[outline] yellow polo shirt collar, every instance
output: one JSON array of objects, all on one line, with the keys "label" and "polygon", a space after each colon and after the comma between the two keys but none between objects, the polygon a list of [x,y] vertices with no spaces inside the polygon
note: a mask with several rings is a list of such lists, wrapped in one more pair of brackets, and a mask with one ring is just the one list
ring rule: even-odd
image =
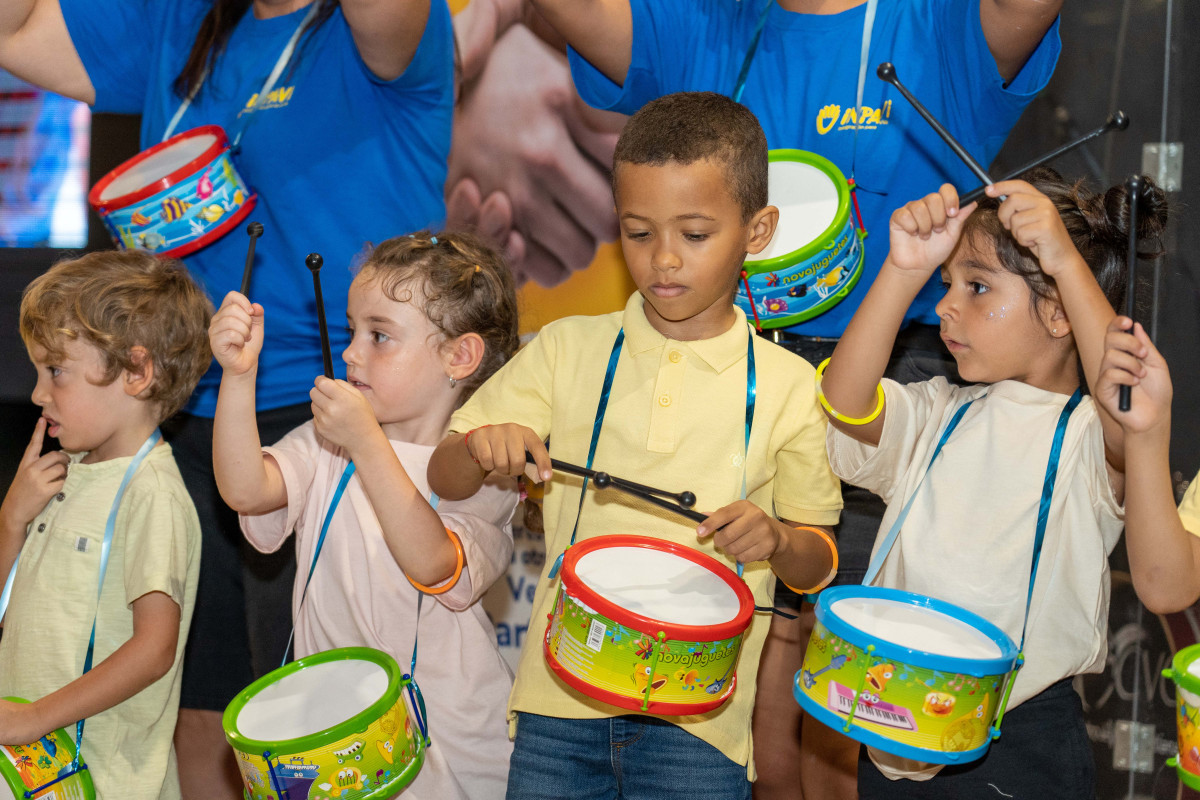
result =
[{"label": "yellow polo shirt collar", "polygon": [[[747,337],[752,335],[743,311],[735,306],[736,319],[727,331],[713,338],[693,341],[677,342],[678,346],[684,347],[715,372],[720,373],[743,360],[747,350]],[[626,339],[626,347],[632,356],[665,347],[669,339],[655,329],[649,322],[644,311],[645,298],[636,291],[628,300],[623,313],[622,322]]]}]

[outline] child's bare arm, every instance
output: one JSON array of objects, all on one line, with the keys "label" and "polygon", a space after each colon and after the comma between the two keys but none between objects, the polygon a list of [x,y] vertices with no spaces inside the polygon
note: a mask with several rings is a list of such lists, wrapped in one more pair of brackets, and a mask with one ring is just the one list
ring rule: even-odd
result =
[{"label": "child's bare arm", "polygon": [[[848,325],[821,380],[820,388],[828,404],[842,417],[861,419],[867,417],[879,403],[877,387],[883,375],[906,311],[934,271],[948,258],[959,238],[963,224],[974,208],[959,209],[957,191],[947,183],[937,193],[907,204],[893,213],[890,224],[891,250],[870,290]],[[882,432],[886,408],[869,424],[846,424],[826,409],[831,425],[859,441],[876,445]]]},{"label": "child's bare arm", "polygon": [[531,0],[537,10],[564,39],[590,63],[618,85],[623,84],[632,59],[632,38],[633,30],[630,0]]},{"label": "child's bare arm", "polygon": [[7,576],[25,540],[27,526],[62,487],[67,472],[68,456],[61,449],[41,455],[47,422],[44,416],[37,421],[33,435],[18,465],[17,473],[0,507],[0,580]]},{"label": "child's bare arm", "polygon": [[[1171,613],[1191,605],[1200,595],[1200,538],[1185,530],[1175,505],[1169,462],[1170,414],[1173,390],[1167,364],[1140,325],[1134,325],[1128,317],[1118,316],[1109,325],[1095,399],[1124,428],[1126,543],[1135,590],[1145,606],[1156,613]],[[1118,409],[1120,386],[1130,386],[1132,406],[1126,413]]]},{"label": "child's bare arm", "polygon": [[259,514],[279,508],[287,502],[286,488],[278,464],[262,453],[256,418],[255,384],[259,354],[262,348],[264,319],[262,307],[236,292],[230,292],[213,318],[209,330],[211,349],[223,370],[214,421],[213,450],[214,473],[221,496],[229,506],[240,513]]},{"label": "child's bare arm", "polygon": [[826,541],[807,527],[818,528],[830,534],[831,528],[775,519],[749,500],[739,500],[712,513],[696,530],[700,539],[712,535],[714,546],[742,564],[767,560],[775,572],[786,584],[799,588],[816,587],[829,577],[834,568],[833,553]]},{"label": "child's bare arm", "polygon": [[513,477],[523,474],[527,463],[526,452],[532,456],[541,480],[546,481],[553,477],[549,454],[541,438],[530,428],[512,422],[480,427],[464,434],[451,434],[438,445],[430,461],[428,476],[431,488],[440,496],[449,500],[460,500],[471,496],[478,490],[487,474],[494,472]]},{"label": "child's bare arm", "polygon": [[133,636],[87,673],[34,703],[22,704],[0,701],[0,743],[11,745],[27,744],[55,729],[72,725],[79,719],[93,716],[132,697],[165,675],[174,663],[180,627],[180,608],[167,594],[152,591],[133,601]]}]

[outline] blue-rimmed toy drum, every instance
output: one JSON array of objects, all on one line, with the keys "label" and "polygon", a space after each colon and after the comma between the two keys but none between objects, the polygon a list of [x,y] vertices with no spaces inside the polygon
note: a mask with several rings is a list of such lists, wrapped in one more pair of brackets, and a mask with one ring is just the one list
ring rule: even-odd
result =
[{"label": "blue-rimmed toy drum", "polygon": [[967,763],[983,756],[998,731],[991,725],[997,716],[1010,674],[1015,677],[1017,647],[1003,631],[983,618],[957,606],[914,593],[869,586],[841,586],[821,592],[816,608],[816,621],[801,670],[795,675],[794,696],[806,712],[828,725],[869,746],[900,756],[937,764]]},{"label": "blue-rimmed toy drum", "polygon": [[1178,756],[1168,760],[1168,764],[1176,767],[1178,777],[1183,784],[1194,790],[1200,791],[1200,643],[1182,649],[1173,656],[1171,668],[1163,670],[1163,674],[1173,680],[1176,686],[1176,712]]},{"label": "blue-rimmed toy drum", "polygon": [[[74,742],[64,729],[58,729],[27,745],[0,746],[0,800],[23,800],[27,797],[42,800],[94,800],[95,792],[90,772],[84,764],[80,770],[73,770],[75,751]],[[28,702],[20,698],[8,697],[7,701]]]},{"label": "blue-rimmed toy drum", "polygon": [[779,209],[780,217],[774,236],[764,250],[745,261],[746,281],[739,284],[736,301],[750,319],[757,319],[763,328],[775,328],[796,324],[820,315],[841,301],[853,289],[862,273],[865,234],[853,227],[849,183],[835,164],[816,153],[793,149],[778,149],[769,153],[769,203]]},{"label": "blue-rimmed toy drum", "polygon": [[257,199],[234,166],[225,132],[220,126],[208,125],[182,132],[140,153],[108,173],[89,192],[88,201],[104,223],[117,246],[122,249],[141,249],[170,257],[183,257],[209,244],[237,227],[254,207]]}]

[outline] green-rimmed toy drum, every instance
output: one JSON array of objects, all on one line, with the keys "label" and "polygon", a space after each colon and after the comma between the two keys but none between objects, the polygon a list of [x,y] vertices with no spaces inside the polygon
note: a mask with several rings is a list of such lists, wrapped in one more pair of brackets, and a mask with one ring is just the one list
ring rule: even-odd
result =
[{"label": "green-rimmed toy drum", "polygon": [[869,586],[840,586],[821,592],[816,607],[816,620],[801,670],[795,675],[794,696],[806,712],[857,741],[895,755],[938,764],[966,763],[982,757],[998,731],[992,724],[1003,707],[1002,695],[1017,663],[1017,648],[1005,633],[988,621],[958,606],[914,593]]},{"label": "green-rimmed toy drum", "polygon": [[772,239],[763,251],[745,260],[746,281],[739,283],[736,301],[750,319],[757,319],[763,328],[785,327],[816,317],[841,301],[854,287],[862,273],[865,234],[854,227],[851,214],[851,196],[848,182],[836,165],[816,153],[793,149],[778,149],[769,153],[769,203],[779,209],[780,218]]},{"label": "green-rimmed toy drum", "polygon": [[1176,758],[1168,760],[1168,764],[1175,766],[1180,781],[1191,789],[1200,791],[1200,643],[1182,649],[1173,656],[1171,668],[1163,670],[1163,674],[1173,680],[1176,686],[1176,713],[1178,754]]},{"label": "green-rimmed toy drum", "polygon": [[340,800],[377,800],[394,796],[413,780],[424,761],[427,740],[422,699],[412,680],[402,675],[396,661],[387,654],[364,646],[331,650],[302,658],[273,671],[239,693],[224,712],[223,727],[239,763],[247,800],[292,800],[326,796]]},{"label": "green-rimmed toy drum", "polygon": [[593,538],[574,545],[566,553],[561,570],[561,584],[544,641],[544,653],[550,667],[571,687],[590,697],[621,708],[663,715],[700,714],[717,707],[732,695],[736,682],[735,670],[743,636],[754,610],[753,596],[746,584],[734,573],[711,556],[681,545],[648,537],[621,535]]},{"label": "green-rimmed toy drum", "polygon": [[[72,769],[75,753],[74,743],[65,730],[61,728],[28,745],[0,746],[0,800],[23,800],[27,798],[42,800],[95,800],[95,791],[90,773],[83,764],[77,772]],[[28,702],[20,698],[7,697],[9,701]]]}]

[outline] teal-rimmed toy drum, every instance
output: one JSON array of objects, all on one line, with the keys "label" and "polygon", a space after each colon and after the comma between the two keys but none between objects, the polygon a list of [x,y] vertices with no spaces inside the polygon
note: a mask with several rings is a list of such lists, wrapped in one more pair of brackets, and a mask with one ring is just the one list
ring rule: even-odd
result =
[{"label": "teal-rimmed toy drum", "polygon": [[428,740],[425,731],[423,703],[419,691],[390,655],[367,647],[339,648],[302,658],[266,675],[238,694],[224,712],[222,727],[238,759],[247,800],[293,800],[311,797],[328,797],[343,800],[382,800],[398,793],[413,780],[423,764]]},{"label": "teal-rimmed toy drum", "polygon": [[238,227],[255,206],[257,199],[233,164],[229,143],[223,129],[215,125],[207,125],[182,132],[136,155],[107,174],[89,192],[88,201],[105,225],[117,246],[122,249],[140,249],[171,257],[182,257],[202,248]]},{"label": "teal-rimmed toy drum", "polygon": [[1169,765],[1175,766],[1180,781],[1191,789],[1200,791],[1200,643],[1184,648],[1175,654],[1170,668],[1163,670],[1163,674],[1176,684],[1176,712],[1178,756],[1167,761]]},{"label": "teal-rimmed toy drum", "polygon": [[937,764],[967,763],[983,756],[998,730],[991,725],[1001,711],[1009,676],[1015,676],[1017,648],[1004,632],[988,621],[958,606],[914,593],[869,586],[840,586],[820,592],[816,608],[816,621],[801,670],[795,675],[794,696],[804,710],[824,723],[869,746],[899,756]]},{"label": "teal-rimmed toy drum", "polygon": [[854,288],[862,273],[865,234],[854,227],[851,214],[851,196],[848,181],[834,163],[816,153],[793,149],[778,149],[769,153],[769,203],[779,209],[780,219],[772,239],[763,251],[748,258],[744,265],[746,281],[739,283],[736,301],[750,319],[756,319],[763,328],[785,327],[816,317],[841,301]]},{"label": "teal-rimmed toy drum", "polygon": [[[76,746],[65,730],[61,728],[28,745],[0,746],[0,800],[23,800],[27,798],[43,800],[95,800],[95,791],[90,773],[83,764],[77,772],[72,770]],[[24,699],[8,696],[9,701],[25,703]]]},{"label": "teal-rimmed toy drum", "polygon": [[588,539],[569,548],[561,566],[561,584],[544,640],[544,654],[550,667],[564,682],[585,695],[620,708],[662,715],[700,714],[718,707],[732,695],[736,685],[736,667],[743,635],[754,613],[753,593],[733,571],[705,553],[671,542],[643,536],[615,535]]}]

